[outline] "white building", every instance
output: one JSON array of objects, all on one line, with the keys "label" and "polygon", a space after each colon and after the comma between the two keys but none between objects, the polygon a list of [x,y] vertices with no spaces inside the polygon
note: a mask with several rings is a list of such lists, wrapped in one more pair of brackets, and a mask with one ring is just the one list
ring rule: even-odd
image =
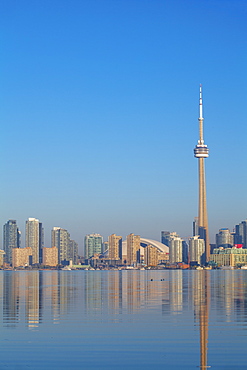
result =
[{"label": "white building", "polygon": [[205,242],[202,238],[201,240],[199,235],[198,235],[191,237],[189,240],[189,252],[190,262],[196,262],[199,264],[204,264],[205,248]]}]

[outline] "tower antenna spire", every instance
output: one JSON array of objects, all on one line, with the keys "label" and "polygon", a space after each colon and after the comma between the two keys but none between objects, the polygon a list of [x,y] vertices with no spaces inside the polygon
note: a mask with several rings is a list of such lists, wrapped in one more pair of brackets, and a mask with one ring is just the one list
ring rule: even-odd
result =
[{"label": "tower antenna spire", "polygon": [[202,91],[202,86],[200,83],[199,96],[199,119],[198,117],[199,125],[199,139],[197,144],[194,150],[194,156],[198,158],[199,182],[199,195],[198,216],[199,235],[205,242],[205,262],[208,262],[210,258],[210,249],[208,227],[207,209],[206,202],[206,183],[205,179],[204,158],[209,157],[209,151],[208,146],[204,144],[203,131],[203,120],[204,122],[203,114]]}]

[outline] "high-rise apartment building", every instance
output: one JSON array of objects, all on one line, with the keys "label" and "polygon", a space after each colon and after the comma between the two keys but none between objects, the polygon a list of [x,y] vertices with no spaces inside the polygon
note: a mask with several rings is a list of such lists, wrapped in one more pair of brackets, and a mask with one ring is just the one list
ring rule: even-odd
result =
[{"label": "high-rise apartment building", "polygon": [[43,231],[42,223],[40,223],[38,219],[33,218],[29,218],[26,222],[26,247],[30,247],[32,250],[32,263],[35,264],[42,263],[42,250],[44,243],[44,229]]},{"label": "high-rise apartment building", "polygon": [[199,139],[197,144],[194,150],[194,156],[198,158],[199,182],[199,195],[198,218],[198,232],[201,238],[205,239],[205,248],[206,262],[208,262],[210,257],[210,248],[208,226],[207,208],[206,199],[206,183],[205,176],[204,159],[209,156],[209,150],[207,146],[204,142],[203,133],[203,120],[204,120],[203,116],[202,93],[202,88],[200,85],[199,106]]},{"label": "high-rise apartment building", "polygon": [[135,235],[132,233],[127,236],[127,263],[128,265],[132,265],[137,263],[140,262],[140,237],[139,235]]},{"label": "high-rise apartment building", "polygon": [[51,239],[52,247],[56,247],[58,250],[58,263],[61,264],[65,261],[69,261],[69,257],[70,251],[69,253],[70,243],[70,235],[67,230],[59,227],[53,227],[51,235]]},{"label": "high-rise apartment building", "polygon": [[13,248],[19,248],[20,246],[20,232],[17,226],[16,220],[8,220],[4,226],[3,227],[3,248],[5,252],[5,262],[12,264],[12,252]]},{"label": "high-rise apartment building", "polygon": [[115,234],[113,234],[108,237],[108,255],[109,259],[117,260],[120,259],[121,261],[122,257],[122,237]]},{"label": "high-rise apartment building", "polygon": [[189,239],[189,252],[190,262],[196,262],[201,265],[201,264],[205,264],[205,243],[204,239],[200,239],[199,235],[195,236],[194,236]]},{"label": "high-rise apartment building", "polygon": [[77,243],[73,240],[70,239],[69,243],[69,247],[68,258],[70,262],[71,260],[73,265],[77,265],[78,261],[78,243]]},{"label": "high-rise apartment building", "polygon": [[87,259],[94,256],[94,254],[101,254],[102,252],[103,241],[103,237],[99,234],[92,233],[94,234],[89,234],[85,236],[84,243],[84,249],[85,259]]},{"label": "high-rise apartment building", "polygon": [[233,235],[228,228],[221,228],[218,234],[216,234],[216,246],[217,248],[221,247],[225,248],[229,248],[233,247],[234,243],[234,237]]},{"label": "high-rise apartment building", "polygon": [[169,262],[172,263],[178,263],[183,261],[183,257],[182,250],[183,252],[183,247],[182,243],[183,241],[180,237],[176,236],[171,236],[168,246],[169,246]]},{"label": "high-rise apartment building", "polygon": [[152,266],[154,267],[158,265],[159,257],[159,253],[156,247],[155,247],[151,245],[147,245],[144,249],[144,263],[148,266]]}]

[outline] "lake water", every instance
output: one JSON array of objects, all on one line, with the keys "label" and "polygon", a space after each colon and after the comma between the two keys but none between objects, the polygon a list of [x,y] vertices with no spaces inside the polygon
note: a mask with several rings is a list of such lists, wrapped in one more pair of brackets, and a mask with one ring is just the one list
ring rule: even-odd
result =
[{"label": "lake water", "polygon": [[137,369],[191,369],[211,367],[213,369],[247,369],[247,270],[206,270],[184,271],[178,270],[150,271],[136,271],[0,271],[0,320],[1,326],[0,369]]}]

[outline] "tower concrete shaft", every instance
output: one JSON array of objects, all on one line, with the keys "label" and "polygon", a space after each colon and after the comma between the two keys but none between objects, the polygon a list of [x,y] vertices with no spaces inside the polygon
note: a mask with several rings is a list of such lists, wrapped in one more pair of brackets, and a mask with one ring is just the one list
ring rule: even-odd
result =
[{"label": "tower concrete shaft", "polygon": [[208,146],[204,144],[203,131],[203,125],[202,102],[202,88],[200,84],[199,112],[199,139],[197,144],[194,150],[194,155],[199,161],[198,165],[199,175],[199,196],[198,215],[198,219],[199,233],[205,241],[205,259],[207,263],[210,258],[210,246],[209,242],[208,221],[207,213],[206,196],[206,186],[205,175],[204,158],[207,158],[209,155],[209,151]]}]

